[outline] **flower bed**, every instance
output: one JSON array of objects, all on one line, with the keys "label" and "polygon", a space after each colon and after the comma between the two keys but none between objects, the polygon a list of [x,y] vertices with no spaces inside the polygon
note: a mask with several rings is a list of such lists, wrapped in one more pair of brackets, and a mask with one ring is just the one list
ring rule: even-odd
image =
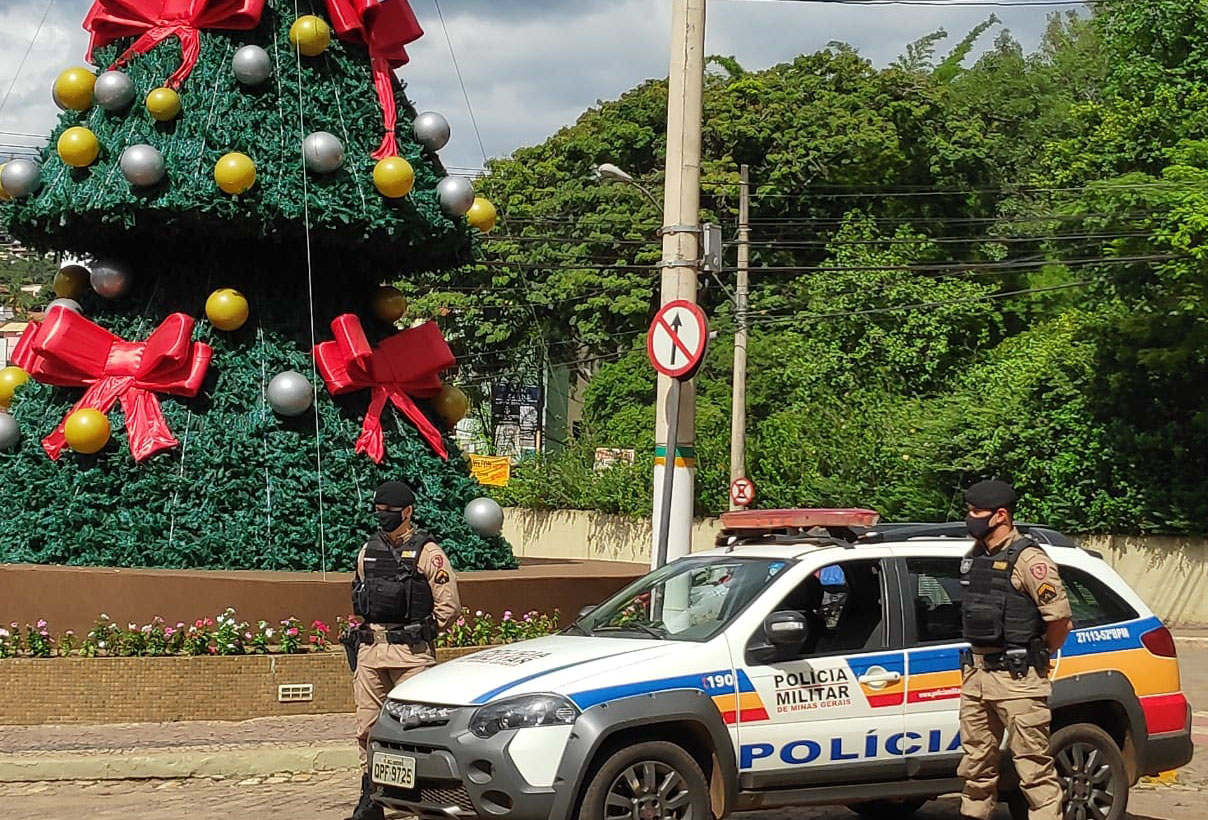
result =
[{"label": "flower bed", "polygon": [[[318,619],[308,627],[291,617],[272,625],[262,619],[255,624],[238,620],[234,609],[228,609],[220,615],[172,625],[157,617],[147,624],[129,623],[125,628],[102,614],[88,633],[80,639],[71,629],[59,635],[53,634],[45,620],[23,627],[16,623],[0,630],[0,658],[109,657],[290,655],[329,651],[348,629],[361,625],[356,618],[338,619],[334,629]],[[558,630],[559,611],[549,615],[532,611],[518,618],[508,609],[497,621],[492,614],[480,611],[461,618],[436,640],[439,649],[449,649],[509,643],[550,634]]]}]

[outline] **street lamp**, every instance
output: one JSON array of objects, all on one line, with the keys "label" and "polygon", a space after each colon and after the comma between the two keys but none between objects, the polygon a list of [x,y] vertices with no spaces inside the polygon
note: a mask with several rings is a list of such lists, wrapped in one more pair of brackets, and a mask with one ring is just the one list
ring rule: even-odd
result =
[{"label": "street lamp", "polygon": [[653,203],[660,214],[664,211],[662,205],[648,189],[639,183],[629,174],[613,163],[604,163],[595,168],[595,177],[597,181],[608,181],[621,183],[629,185],[639,190]]}]

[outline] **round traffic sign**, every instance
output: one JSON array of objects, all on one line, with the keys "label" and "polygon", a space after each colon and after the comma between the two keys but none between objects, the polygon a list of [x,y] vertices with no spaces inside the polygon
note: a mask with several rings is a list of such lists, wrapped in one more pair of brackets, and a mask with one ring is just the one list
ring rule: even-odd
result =
[{"label": "round traffic sign", "polygon": [[749,478],[741,477],[733,481],[730,488],[730,497],[735,506],[745,507],[749,506],[755,499],[755,486]]},{"label": "round traffic sign", "polygon": [[700,306],[686,300],[675,300],[664,305],[656,315],[649,329],[647,344],[649,357],[656,370],[672,378],[685,378],[698,368],[703,358],[708,339],[707,320]]}]

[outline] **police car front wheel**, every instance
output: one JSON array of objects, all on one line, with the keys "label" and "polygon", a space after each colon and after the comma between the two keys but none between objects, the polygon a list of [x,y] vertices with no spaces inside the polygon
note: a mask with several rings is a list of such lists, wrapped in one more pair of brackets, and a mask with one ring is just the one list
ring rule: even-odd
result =
[{"label": "police car front wheel", "polygon": [[597,770],[584,795],[579,814],[579,820],[710,820],[710,811],[708,785],[704,775],[694,758],[679,745],[663,741],[649,741],[617,749]]}]

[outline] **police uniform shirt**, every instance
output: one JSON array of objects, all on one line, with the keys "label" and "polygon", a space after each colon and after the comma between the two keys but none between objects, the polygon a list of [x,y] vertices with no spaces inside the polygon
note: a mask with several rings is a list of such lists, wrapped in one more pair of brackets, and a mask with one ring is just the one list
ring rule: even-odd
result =
[{"label": "police uniform shirt", "polygon": [[[438,631],[444,631],[454,624],[462,612],[456,576],[451,567],[448,557],[436,542],[428,541],[421,549],[417,567],[427,580],[433,595],[434,606],[433,611]],[[366,547],[362,547],[358,555],[357,564],[357,578],[363,577],[363,562]],[[389,625],[373,624],[369,626],[376,631],[385,631]],[[397,557],[402,558],[398,548],[391,543],[390,547]]]}]

